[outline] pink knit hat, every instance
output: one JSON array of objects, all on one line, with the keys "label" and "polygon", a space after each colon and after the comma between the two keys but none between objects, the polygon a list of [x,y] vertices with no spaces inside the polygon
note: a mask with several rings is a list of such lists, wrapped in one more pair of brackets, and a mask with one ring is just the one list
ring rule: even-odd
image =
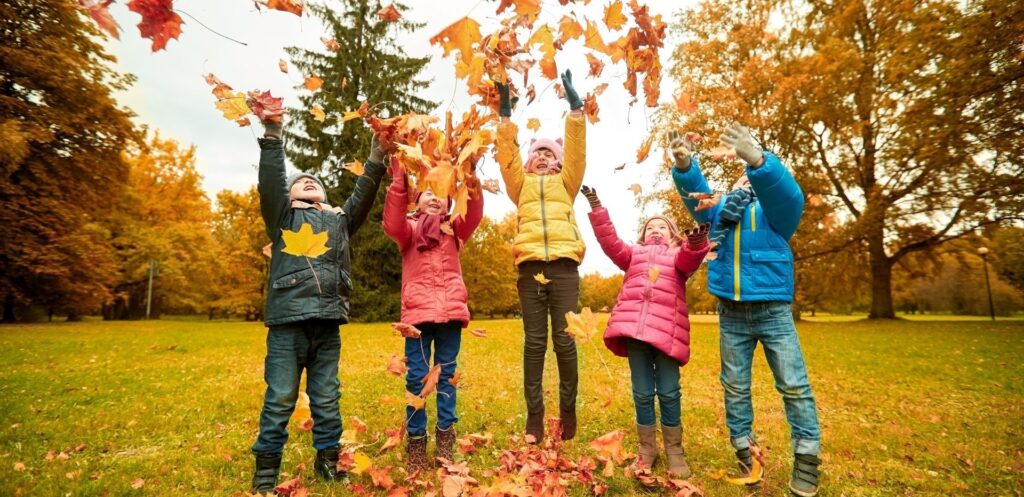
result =
[{"label": "pink knit hat", "polygon": [[549,149],[554,155],[560,165],[563,161],[563,141],[561,137],[554,140],[547,138],[535,138],[530,141],[529,155],[532,156],[540,149]]}]

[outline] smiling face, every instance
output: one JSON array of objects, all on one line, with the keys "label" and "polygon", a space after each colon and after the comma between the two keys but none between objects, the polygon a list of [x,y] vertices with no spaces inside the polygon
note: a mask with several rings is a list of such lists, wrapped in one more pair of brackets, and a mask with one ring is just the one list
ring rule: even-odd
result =
[{"label": "smiling face", "polygon": [[555,154],[550,150],[546,148],[540,148],[534,153],[533,164],[533,173],[540,175],[553,174],[555,171],[552,165],[556,160]]},{"label": "smiling face", "polygon": [[652,241],[664,243],[669,243],[671,239],[671,231],[667,222],[662,219],[653,219],[646,224],[644,231],[644,237],[645,241]]},{"label": "smiling face", "polygon": [[308,177],[302,177],[293,183],[290,189],[290,198],[294,200],[303,200],[313,202],[323,202],[326,198],[325,192],[320,183],[313,179]]},{"label": "smiling face", "polygon": [[417,209],[421,212],[431,215],[436,215],[445,213],[448,209],[448,204],[447,199],[443,199],[435,195],[433,191],[428,188],[419,197],[417,204]]}]

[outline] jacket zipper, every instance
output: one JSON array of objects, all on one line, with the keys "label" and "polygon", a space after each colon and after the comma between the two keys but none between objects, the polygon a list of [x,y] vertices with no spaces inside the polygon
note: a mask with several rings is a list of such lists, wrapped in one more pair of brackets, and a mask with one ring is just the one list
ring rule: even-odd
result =
[{"label": "jacket zipper", "polygon": [[[650,297],[651,283],[649,275],[650,269],[654,263],[655,257],[652,257],[649,252],[648,259],[648,268],[647,275],[642,275],[645,279],[645,286],[642,309],[638,323],[637,337],[642,336],[645,328],[645,321]],[[655,248],[655,251],[659,250],[660,246]]]},{"label": "jacket zipper", "polygon": [[546,175],[540,175],[540,201],[542,221],[542,225],[544,248],[544,261],[549,262],[549,257],[548,236],[546,222],[544,187]]},{"label": "jacket zipper", "polygon": [[741,301],[741,281],[740,266],[741,252],[740,248],[742,225],[742,216],[740,220],[735,226],[733,255],[734,257],[734,301]]},{"label": "jacket zipper", "polygon": [[751,204],[750,216],[751,230],[752,232],[756,232],[757,227],[756,222],[756,204],[752,203]]}]

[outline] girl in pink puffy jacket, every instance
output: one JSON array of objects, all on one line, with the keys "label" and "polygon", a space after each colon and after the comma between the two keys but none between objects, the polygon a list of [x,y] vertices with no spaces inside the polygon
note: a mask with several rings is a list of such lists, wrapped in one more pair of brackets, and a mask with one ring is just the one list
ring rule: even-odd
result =
[{"label": "girl in pink puffy jacket", "polygon": [[[416,327],[421,333],[420,338],[405,338],[405,353],[407,360],[406,390],[416,396],[421,391],[424,379],[432,367],[429,362],[433,347],[433,363],[441,367],[437,390],[437,420],[435,428],[437,455],[452,461],[455,438],[456,406],[456,388],[448,381],[454,376],[461,343],[461,331],[470,321],[466,287],[463,280],[459,256],[462,248],[479,224],[483,215],[483,199],[479,181],[473,174],[466,178],[469,194],[466,216],[454,220],[449,216],[450,198],[437,197],[430,188],[415,196],[416,211],[408,215],[407,206],[409,201],[406,172],[398,165],[392,170],[393,181],[387,193],[382,222],[384,232],[396,242],[402,255],[401,323]],[[427,419],[425,410],[406,407],[408,438],[406,448],[410,473],[426,467]]]},{"label": "girl in pink puffy jacket", "polygon": [[589,217],[597,239],[603,250],[617,266],[626,272],[621,289],[604,334],[604,343],[616,355],[628,358],[630,368],[639,443],[637,466],[642,469],[651,469],[658,455],[656,435],[654,400],[656,395],[660,405],[662,430],[669,473],[680,478],[688,478],[692,473],[686,461],[682,441],[680,402],[680,368],[689,360],[689,325],[685,291],[686,281],[699,267],[709,249],[708,236],[709,224],[685,233],[685,241],[680,245],[678,229],[666,216],[653,216],[644,223],[638,244],[631,245],[618,237],[606,209],[602,207],[594,189],[584,186],[582,190],[592,208]]}]

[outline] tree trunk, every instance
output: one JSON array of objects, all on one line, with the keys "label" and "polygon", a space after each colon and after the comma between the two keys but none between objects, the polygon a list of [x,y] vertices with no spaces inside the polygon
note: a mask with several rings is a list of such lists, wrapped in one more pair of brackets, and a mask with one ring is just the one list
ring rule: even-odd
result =
[{"label": "tree trunk", "polygon": [[871,283],[872,295],[869,319],[895,319],[892,295],[892,263],[885,253],[883,237],[880,233],[870,237],[868,243],[871,274]]},{"label": "tree trunk", "polygon": [[3,306],[3,313],[2,322],[8,323],[12,323],[15,321],[14,308],[14,300],[12,295],[6,295]]}]

